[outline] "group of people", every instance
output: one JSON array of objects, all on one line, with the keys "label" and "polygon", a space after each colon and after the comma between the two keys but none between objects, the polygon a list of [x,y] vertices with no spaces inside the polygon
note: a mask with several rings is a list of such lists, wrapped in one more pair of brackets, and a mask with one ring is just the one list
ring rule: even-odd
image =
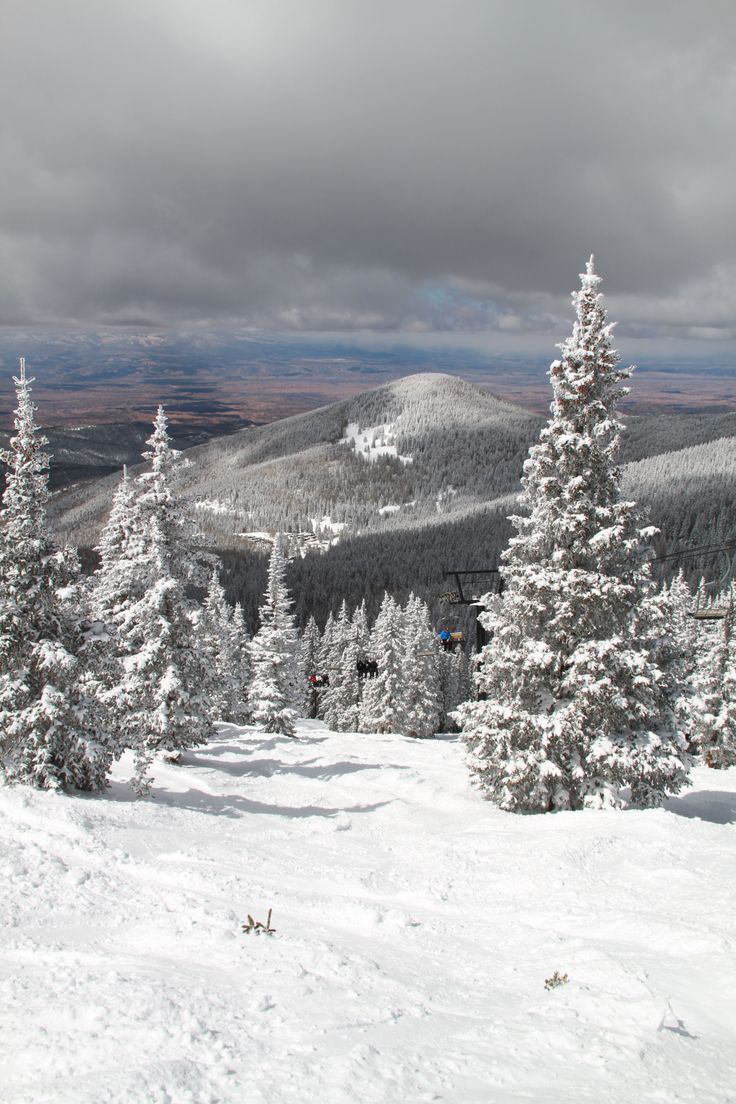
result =
[{"label": "group of people", "polygon": [[[374,678],[378,675],[378,662],[372,659],[357,659],[356,668],[359,679]],[[309,675],[308,679],[313,689],[320,689],[328,687],[330,683],[329,675],[326,671]]]}]

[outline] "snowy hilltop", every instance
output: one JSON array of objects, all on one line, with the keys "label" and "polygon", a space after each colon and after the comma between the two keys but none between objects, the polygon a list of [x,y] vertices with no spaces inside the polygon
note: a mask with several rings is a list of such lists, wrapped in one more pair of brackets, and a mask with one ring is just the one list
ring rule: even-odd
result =
[{"label": "snowy hilltop", "polygon": [[[647,1099],[727,1104],[736,1083],[736,951],[731,935],[736,896],[732,874],[736,824],[736,771],[695,770],[692,790],[658,810],[517,817],[495,810],[469,787],[458,740],[417,741],[394,735],[334,734],[318,721],[298,725],[297,740],[224,724],[208,747],[186,753],[180,767],[156,762],[151,801],[135,801],[124,760],[106,797],[83,800],[23,789],[0,789],[0,837],[4,868],[0,911],[5,937],[1,953],[2,1100],[55,1104],[343,1104],[434,1101],[458,1104],[596,1101],[600,1104],[638,1104]],[[249,915],[264,925],[271,908],[274,934],[245,933]]]}]

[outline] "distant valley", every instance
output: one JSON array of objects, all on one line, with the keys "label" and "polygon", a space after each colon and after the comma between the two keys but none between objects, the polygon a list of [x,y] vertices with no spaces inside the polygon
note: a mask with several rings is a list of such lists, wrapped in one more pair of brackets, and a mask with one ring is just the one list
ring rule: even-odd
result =
[{"label": "distant valley", "polygon": [[[14,402],[13,375],[17,372],[18,356],[26,356],[30,376],[35,376],[34,395],[42,425],[60,427],[102,424],[148,426],[160,402],[166,407],[172,426],[213,436],[256,423],[267,423],[356,395],[367,389],[416,373],[450,373],[489,389],[500,398],[543,415],[550,403],[547,371],[554,348],[537,357],[495,353],[459,345],[434,346],[344,337],[289,337],[250,332],[137,332],[120,329],[90,333],[68,330],[52,333],[35,330],[5,329],[0,332],[0,429],[11,427]],[[625,413],[727,412],[736,406],[736,366],[729,362],[700,364],[655,359],[639,366],[634,390],[621,406]]]}]

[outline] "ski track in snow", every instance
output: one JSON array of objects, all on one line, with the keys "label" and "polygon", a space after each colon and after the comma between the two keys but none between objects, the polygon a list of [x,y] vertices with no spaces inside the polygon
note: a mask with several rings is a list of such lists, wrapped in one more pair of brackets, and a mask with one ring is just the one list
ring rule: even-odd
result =
[{"label": "ski track in snow", "polygon": [[[0,789],[3,945],[0,951],[0,1100],[38,1104],[246,1104],[480,1102],[735,1104],[736,1100],[736,950],[734,946],[736,773],[695,770],[693,788],[663,810],[520,817],[500,813],[470,789],[458,740],[331,734],[318,722],[303,722],[297,741],[223,724],[214,743],[186,755],[183,766],[158,765],[153,799],[134,801],[123,761],[110,791],[102,797],[56,795],[23,788]],[[275,936],[243,934],[247,913],[264,922],[271,906]],[[548,992],[543,982],[558,969],[569,983]]]}]

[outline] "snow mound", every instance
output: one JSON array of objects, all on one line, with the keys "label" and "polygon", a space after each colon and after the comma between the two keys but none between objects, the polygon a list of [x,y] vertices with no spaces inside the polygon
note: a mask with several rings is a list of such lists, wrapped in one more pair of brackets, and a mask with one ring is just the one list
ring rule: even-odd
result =
[{"label": "snow mound", "polygon": [[[428,1101],[635,1104],[651,1099],[726,1104],[736,1083],[736,946],[733,941],[736,772],[695,771],[693,789],[663,810],[517,817],[499,812],[469,789],[461,748],[454,738],[427,740],[331,733],[318,722],[302,722],[298,741],[222,724],[216,742],[185,755],[182,766],[157,765],[152,799],[136,802],[126,782],[126,761],[107,795],[97,799],[0,787],[0,847],[2,855],[0,1017],[3,1042],[2,1099],[73,1104],[147,1104],[151,1101],[233,1104],[375,1104]],[[275,935],[242,932],[248,915],[264,923],[270,907]]]}]

